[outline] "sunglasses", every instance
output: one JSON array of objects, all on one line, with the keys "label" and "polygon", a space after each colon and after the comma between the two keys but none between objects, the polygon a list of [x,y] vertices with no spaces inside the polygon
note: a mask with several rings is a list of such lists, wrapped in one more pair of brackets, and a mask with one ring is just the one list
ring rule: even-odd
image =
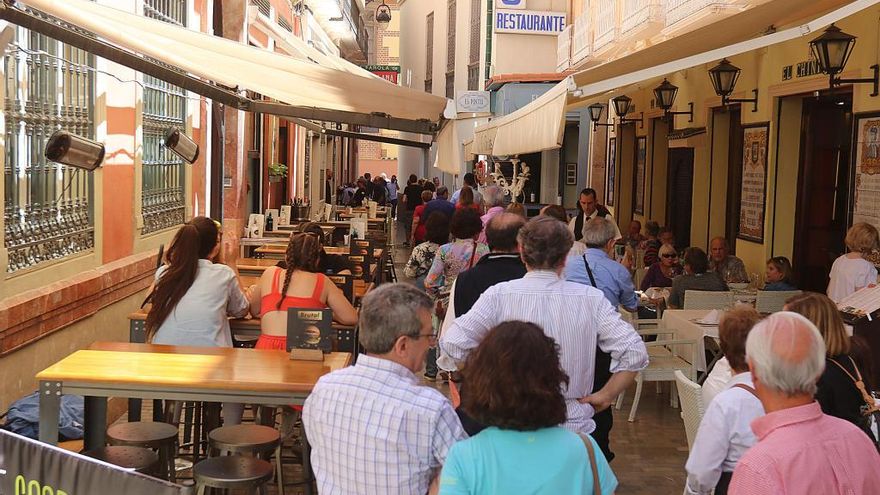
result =
[{"label": "sunglasses", "polygon": [[679,256],[676,254],[664,254],[660,256],[664,258],[676,258]]}]

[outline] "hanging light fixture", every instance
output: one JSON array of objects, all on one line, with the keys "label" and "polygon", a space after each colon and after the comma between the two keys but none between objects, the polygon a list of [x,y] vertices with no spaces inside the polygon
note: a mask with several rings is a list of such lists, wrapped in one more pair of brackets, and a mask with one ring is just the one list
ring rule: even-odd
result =
[{"label": "hanging light fixture", "polygon": [[376,22],[383,28],[387,27],[390,22],[392,18],[391,14],[391,10],[389,6],[383,1],[383,3],[377,7],[375,17]]},{"label": "hanging light fixture", "polygon": [[663,81],[658,87],[653,90],[657,104],[664,111],[664,115],[667,119],[671,119],[675,115],[689,115],[689,122],[693,122],[693,102],[688,102],[689,111],[670,111],[674,103],[679,88],[670,83],[665,77]]},{"label": "hanging light fixture", "polygon": [[818,64],[820,71],[829,76],[830,88],[843,84],[849,84],[868,83],[873,84],[873,91],[870,96],[877,97],[880,84],[880,67],[876,64],[870,67],[873,71],[873,77],[868,78],[842,79],[835,76],[843,71],[854,48],[857,37],[842,31],[832,23],[821,35],[810,42],[811,51]]},{"label": "hanging light fixture", "polygon": [[631,108],[632,99],[625,95],[620,95],[612,99],[612,103],[615,109],[615,112],[618,118],[618,124],[622,125],[630,123],[639,123],[642,129],[644,125],[643,114],[637,119],[629,119],[624,117],[630,112]]},{"label": "hanging light fixture", "polygon": [[49,137],[44,152],[45,158],[50,161],[91,171],[101,166],[104,158],[105,148],[103,144],[59,129]]},{"label": "hanging light fixture", "polygon": [[748,99],[732,99],[728,97],[733,93],[742,69],[733,65],[725,58],[720,61],[718,65],[709,70],[709,76],[716,94],[722,98],[722,105],[726,106],[732,103],[752,103],[754,106],[752,112],[758,112],[758,89],[753,89],[754,98]]},{"label": "hanging light fixture", "polygon": [[171,150],[171,151],[190,164],[195,162],[199,155],[199,146],[190,137],[183,133],[181,133],[177,127],[171,127],[166,132],[164,138],[164,146]]},{"label": "hanging light fixture", "polygon": [[601,118],[604,107],[605,106],[599,103],[595,103],[588,106],[589,115],[591,120],[593,124],[593,132],[595,132],[599,126],[608,127],[613,127],[613,124],[603,123],[599,122]]}]

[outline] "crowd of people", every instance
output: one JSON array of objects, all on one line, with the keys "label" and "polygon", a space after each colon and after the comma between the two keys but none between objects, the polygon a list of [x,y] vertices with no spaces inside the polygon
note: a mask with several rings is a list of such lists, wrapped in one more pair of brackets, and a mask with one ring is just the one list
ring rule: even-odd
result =
[{"label": "crowd of people", "polygon": [[[452,194],[444,185],[411,176],[401,193],[397,217],[414,247],[404,270],[409,282],[382,284],[366,294],[358,311],[325,275],[351,269],[325,252],[320,226],[307,224],[292,235],[282,264],[267,268],[257,283],[242,291],[234,269],[215,262],[221,234],[215,221],[198,216],[179,230],[149,293],[152,304],[145,326],[153,343],[231,347],[228,317],[259,316],[262,330],[257,349],[285,349],[287,307],[331,308],[335,321],[358,326],[362,353],[354,366],[322,376],[304,405],[303,424],[320,493],[358,494],[613,493],[619,484],[612,470],[612,404],[650,362],[643,339],[622,314],[639,309],[632,270],[636,259],[625,252],[643,252],[645,274],[640,288],[669,287],[668,307],[682,307],[685,290],[720,290],[752,280],[723,237],[711,240],[709,254],[696,246],[685,249],[680,263],[673,233],[655,222],[632,222],[624,234],[591,188],[581,192],[574,217],[557,204],[528,219],[522,206],[506,205],[502,190],[495,186],[479,188],[470,173]],[[866,258],[880,247],[876,228],[856,223],[847,234],[848,253],[835,260],[827,295],[806,292],[789,298],[783,311],[764,317],[751,308],[737,307],[725,313],[718,328],[722,357],[711,370],[702,387],[706,409],[687,463],[687,494],[871,493],[880,482],[873,362],[864,342],[848,334],[834,302],[877,280],[877,271]],[[782,256],[767,260],[764,290],[793,290],[792,264]],[[349,199],[392,199],[384,178],[365,175]],[[241,404],[223,404],[224,421],[231,425],[241,420]],[[422,381],[450,380],[451,399]]]}]

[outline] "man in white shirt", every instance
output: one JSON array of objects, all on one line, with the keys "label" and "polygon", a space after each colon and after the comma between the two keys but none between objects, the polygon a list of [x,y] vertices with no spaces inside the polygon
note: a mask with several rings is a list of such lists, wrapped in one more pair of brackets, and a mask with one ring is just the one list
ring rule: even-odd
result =
[{"label": "man in white shirt", "polygon": [[733,374],[723,390],[708,403],[686,464],[687,476],[686,493],[704,495],[725,495],[735,467],[742,456],[757,440],[750,426],[752,420],[764,415],[764,409],[754,390],[751,374],[746,360],[745,347],[748,335],[752,328],[760,319],[760,315],[752,308],[738,308],[725,313],[719,327],[720,347],[730,365]]},{"label": "man in white shirt", "polygon": [[319,493],[347,495],[400,494],[425,494],[438,475],[451,445],[467,437],[450,402],[438,390],[421,385],[417,375],[423,368],[428,348],[437,344],[432,325],[432,301],[425,293],[406,283],[383,284],[364,297],[359,317],[359,340],[366,353],[359,356],[356,365],[326,375],[320,379],[304,404],[303,419],[307,438],[313,448],[311,457]]},{"label": "man in white shirt", "polygon": [[[501,322],[516,320],[531,322],[541,327],[547,335],[555,339],[560,348],[560,360],[571,381],[564,391],[567,407],[567,421],[563,426],[573,431],[589,434],[595,429],[593,414],[608,407],[622,391],[633,382],[637,372],[647,367],[648,357],[644,343],[630,324],[624,322],[599,289],[564,280],[561,276],[573,239],[565,224],[549,216],[539,216],[530,220],[519,232],[518,239],[521,256],[529,272],[521,279],[499,283],[486,290],[468,312],[457,319],[441,338],[440,344],[443,352],[460,364],[491,329]],[[600,391],[592,393],[597,346],[612,356],[611,379]]]}]

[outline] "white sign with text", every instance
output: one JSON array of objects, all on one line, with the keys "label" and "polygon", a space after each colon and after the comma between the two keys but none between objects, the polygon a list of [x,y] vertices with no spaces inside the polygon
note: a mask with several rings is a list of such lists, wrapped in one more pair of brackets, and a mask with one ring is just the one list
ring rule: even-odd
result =
[{"label": "white sign with text", "polygon": [[456,99],[456,109],[457,113],[490,113],[490,95],[488,91],[458,91]]},{"label": "white sign with text", "polygon": [[494,29],[496,33],[528,34],[539,35],[558,35],[566,28],[566,12],[553,12],[518,10],[508,10],[498,9],[494,15]]}]

